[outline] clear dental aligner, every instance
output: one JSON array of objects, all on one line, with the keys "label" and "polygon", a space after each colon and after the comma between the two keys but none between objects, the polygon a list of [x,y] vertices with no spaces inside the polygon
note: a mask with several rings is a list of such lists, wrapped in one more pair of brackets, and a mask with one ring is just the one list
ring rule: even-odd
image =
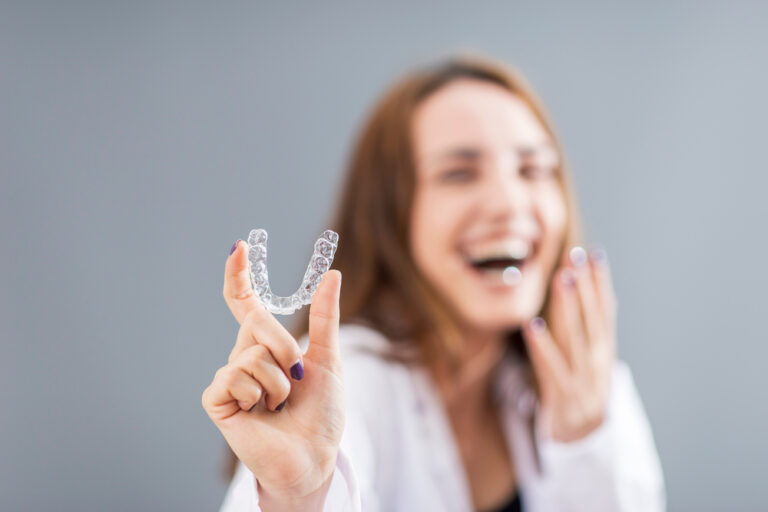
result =
[{"label": "clear dental aligner", "polygon": [[250,232],[248,239],[249,251],[248,255],[252,287],[261,299],[267,310],[274,314],[288,315],[293,313],[304,305],[309,305],[313,295],[324,274],[330,267],[338,245],[338,234],[330,230],[324,231],[314,244],[314,251],[303,278],[301,285],[295,293],[288,297],[276,296],[270,289],[266,262],[267,254],[267,232],[263,229],[255,229]]}]

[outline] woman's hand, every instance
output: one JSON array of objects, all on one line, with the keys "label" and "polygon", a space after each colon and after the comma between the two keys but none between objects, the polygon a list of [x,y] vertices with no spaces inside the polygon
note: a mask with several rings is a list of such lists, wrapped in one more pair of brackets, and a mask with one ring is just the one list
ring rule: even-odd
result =
[{"label": "woman's hand", "polygon": [[344,423],[342,367],[338,348],[339,302],[341,274],[334,270],[326,273],[312,300],[309,321],[309,349],[303,356],[295,339],[264,307],[251,289],[245,244],[238,241],[226,264],[224,294],[228,306],[241,326],[227,364],[217,371],[212,383],[202,394],[203,408],[219,429],[236,455],[253,473],[257,479],[263,508],[269,500],[280,505],[280,510],[290,506],[307,511],[310,501],[321,506],[334,469]]},{"label": "woman's hand", "polygon": [[540,388],[542,418],[552,438],[558,441],[567,442],[582,438],[598,427],[603,421],[608,396],[611,374],[616,352],[616,318],[617,304],[611,281],[605,254],[602,250],[594,251],[589,258],[582,247],[574,247],[553,278],[551,291],[550,328],[538,317],[524,327],[523,332]]}]

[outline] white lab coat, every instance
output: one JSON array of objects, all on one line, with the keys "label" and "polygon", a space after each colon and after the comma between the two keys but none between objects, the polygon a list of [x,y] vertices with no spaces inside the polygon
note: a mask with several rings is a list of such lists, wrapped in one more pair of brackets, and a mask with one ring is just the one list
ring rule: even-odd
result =
[{"label": "white lab coat", "polygon": [[[473,510],[471,494],[457,447],[441,402],[426,370],[384,360],[372,353],[389,343],[378,331],[358,325],[344,325],[339,329],[345,382],[346,420],[335,471],[325,504],[325,512],[375,512],[422,511],[467,512]],[[664,510],[666,501],[662,471],[649,425],[627,364],[619,361],[614,366],[605,419],[601,426],[580,440],[564,443],[548,439],[540,423],[536,396],[524,382],[525,366],[512,355],[503,362],[495,382],[496,395],[524,512],[586,511],[590,512],[629,511],[655,512]],[[240,462],[222,505],[221,512],[258,511],[258,496],[253,474]]]}]

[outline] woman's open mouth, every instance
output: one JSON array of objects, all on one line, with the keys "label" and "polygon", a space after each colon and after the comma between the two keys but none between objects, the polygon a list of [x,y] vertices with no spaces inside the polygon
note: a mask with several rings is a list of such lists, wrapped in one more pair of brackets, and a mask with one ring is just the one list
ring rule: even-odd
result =
[{"label": "woman's open mouth", "polygon": [[522,279],[526,266],[533,257],[535,252],[533,244],[519,239],[515,239],[486,245],[465,253],[465,261],[472,271],[479,277],[489,284],[507,286],[517,285]]}]

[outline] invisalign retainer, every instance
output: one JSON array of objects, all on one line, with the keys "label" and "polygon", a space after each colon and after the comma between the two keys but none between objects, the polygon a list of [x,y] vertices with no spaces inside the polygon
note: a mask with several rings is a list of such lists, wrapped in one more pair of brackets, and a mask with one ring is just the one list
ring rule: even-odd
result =
[{"label": "invisalign retainer", "polygon": [[309,305],[313,295],[324,274],[330,267],[338,245],[338,234],[330,230],[325,230],[315,243],[312,257],[308,265],[301,284],[297,291],[289,297],[283,297],[273,294],[269,285],[267,266],[267,232],[263,229],[253,229],[250,233],[248,239],[249,251],[248,256],[252,286],[267,310],[274,314],[288,315],[293,313],[305,305]]}]

